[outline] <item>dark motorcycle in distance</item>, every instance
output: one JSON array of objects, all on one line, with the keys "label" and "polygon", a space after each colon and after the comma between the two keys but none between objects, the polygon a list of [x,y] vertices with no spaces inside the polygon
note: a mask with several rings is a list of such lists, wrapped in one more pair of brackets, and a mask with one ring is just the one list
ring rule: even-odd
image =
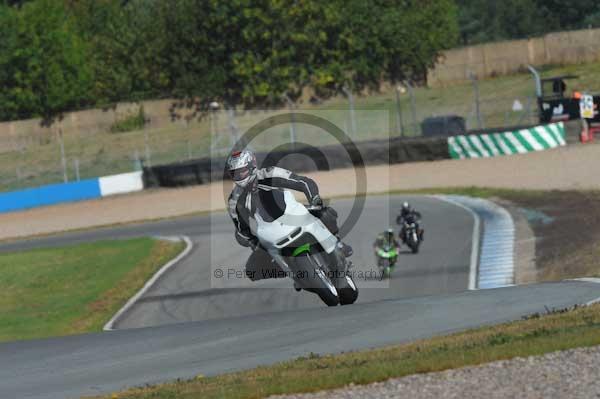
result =
[{"label": "dark motorcycle in distance", "polygon": [[415,218],[410,218],[403,221],[403,227],[400,233],[400,238],[404,244],[408,246],[411,250],[413,254],[418,253],[420,245],[423,240],[423,235],[424,231],[419,227],[419,221]]}]

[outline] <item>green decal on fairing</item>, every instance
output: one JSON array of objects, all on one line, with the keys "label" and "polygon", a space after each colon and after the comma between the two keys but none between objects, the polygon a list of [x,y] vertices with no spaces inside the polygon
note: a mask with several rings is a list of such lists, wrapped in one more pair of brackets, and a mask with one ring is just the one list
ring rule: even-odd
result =
[{"label": "green decal on fairing", "polygon": [[299,247],[294,250],[292,256],[297,256],[305,252],[309,252],[310,250],[310,244],[307,243]]},{"label": "green decal on fairing", "polygon": [[393,258],[397,256],[398,254],[396,249],[389,251],[385,251],[381,249],[378,250],[378,255],[383,258]]}]

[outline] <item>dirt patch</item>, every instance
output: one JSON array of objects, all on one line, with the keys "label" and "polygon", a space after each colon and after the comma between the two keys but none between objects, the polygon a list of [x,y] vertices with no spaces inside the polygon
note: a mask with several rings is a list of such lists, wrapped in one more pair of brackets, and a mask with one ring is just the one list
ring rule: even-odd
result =
[{"label": "dirt patch", "polygon": [[538,281],[551,281],[588,276],[600,276],[600,191],[550,191],[548,192],[525,192],[503,193],[502,198],[510,200],[522,215],[526,217],[536,236],[535,255]]}]

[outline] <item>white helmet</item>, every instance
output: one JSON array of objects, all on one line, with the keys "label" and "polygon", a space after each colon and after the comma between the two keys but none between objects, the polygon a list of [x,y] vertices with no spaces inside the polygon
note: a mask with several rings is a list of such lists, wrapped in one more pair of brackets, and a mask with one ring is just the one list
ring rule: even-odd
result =
[{"label": "white helmet", "polygon": [[241,151],[233,151],[227,160],[226,166],[230,176],[236,185],[242,187],[246,187],[254,178],[256,174],[257,162],[255,154],[251,150],[245,149]]}]

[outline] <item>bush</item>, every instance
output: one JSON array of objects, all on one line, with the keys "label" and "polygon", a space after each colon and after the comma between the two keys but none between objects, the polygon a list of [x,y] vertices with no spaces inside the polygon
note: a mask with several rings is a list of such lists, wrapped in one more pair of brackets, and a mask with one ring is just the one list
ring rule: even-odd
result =
[{"label": "bush", "polygon": [[110,131],[113,133],[117,133],[128,132],[141,129],[145,126],[146,120],[145,114],[143,106],[141,106],[136,114],[130,115],[118,120],[111,126]]}]

